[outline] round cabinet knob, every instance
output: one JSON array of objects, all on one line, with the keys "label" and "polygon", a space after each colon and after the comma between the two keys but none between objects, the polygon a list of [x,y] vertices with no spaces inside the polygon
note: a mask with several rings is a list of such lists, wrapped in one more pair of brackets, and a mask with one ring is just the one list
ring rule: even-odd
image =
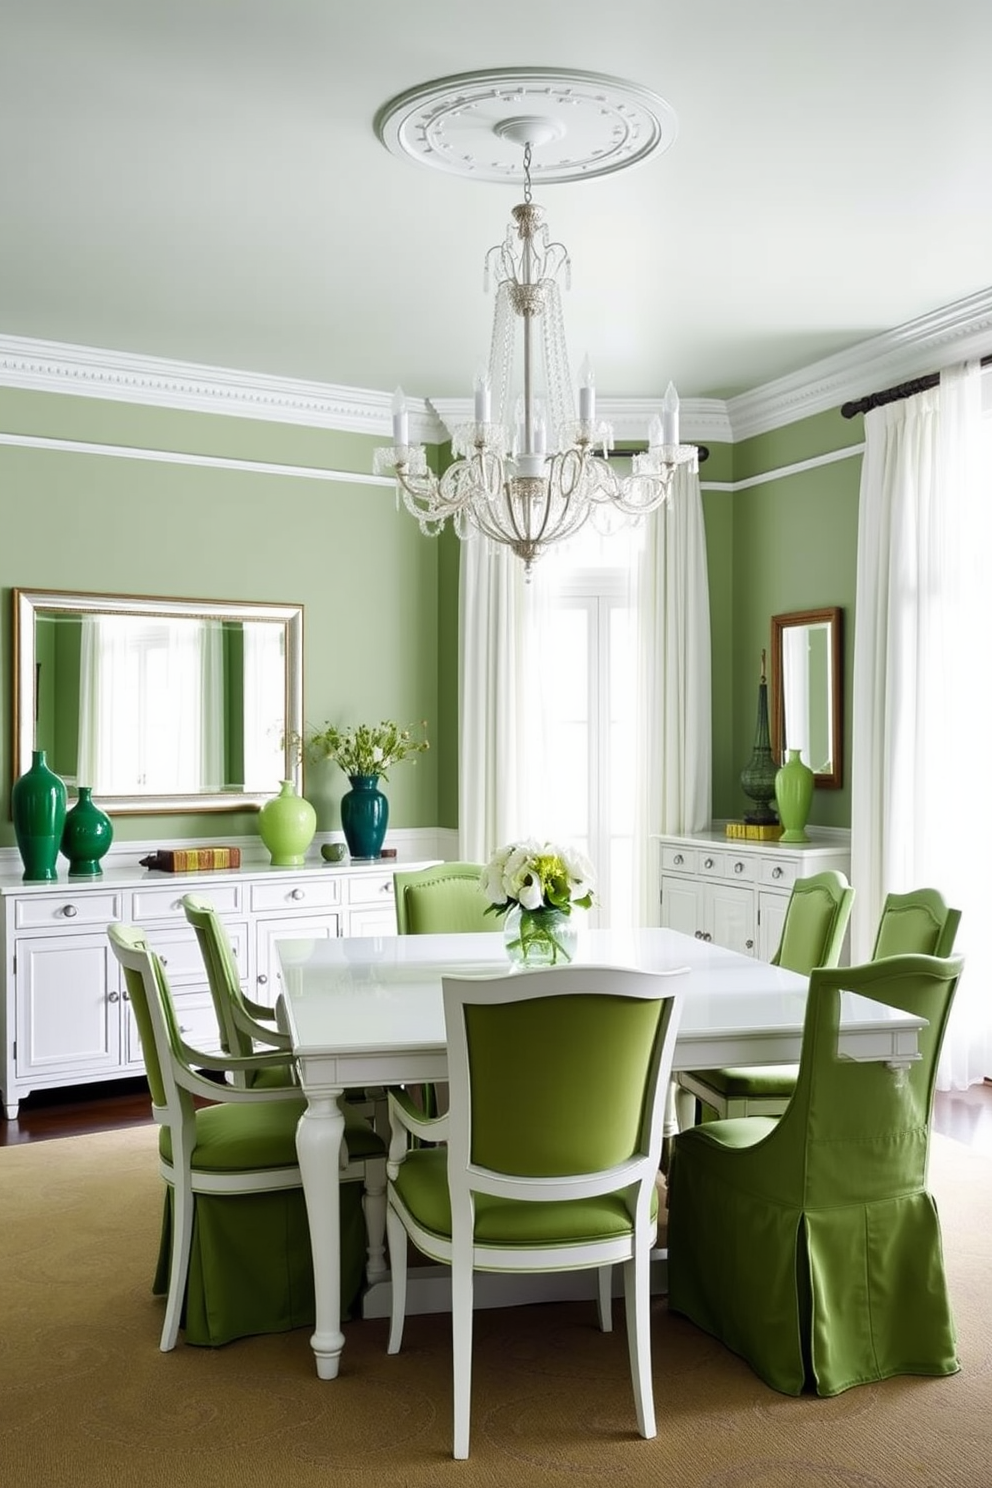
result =
[{"label": "round cabinet knob", "polygon": [[177,911],[183,909],[183,902],[181,898],[174,901],[171,906],[172,909]]},{"label": "round cabinet knob", "polygon": [[743,873],[745,866],[742,861],[737,861],[734,865],[734,873],[739,874]]},{"label": "round cabinet knob", "polygon": [[388,880],[381,885],[380,891],[385,893],[388,895],[392,895],[393,891],[393,885],[392,880]]},{"label": "round cabinet knob", "polygon": [[673,862],[675,866],[682,866],[684,863],[684,858],[681,853],[677,853],[673,858]]},{"label": "round cabinet knob", "polygon": [[699,940],[703,940],[706,938],[704,932],[698,929],[694,934],[694,938]]},{"label": "round cabinet knob", "polygon": [[711,857],[704,860],[704,869],[711,869],[714,865],[714,861]]},{"label": "round cabinet knob", "polygon": [[119,994],[115,991],[111,991],[108,995],[108,1001],[111,1003],[117,1003],[119,1000]]},{"label": "round cabinet knob", "polygon": [[772,878],[776,880],[781,879],[783,875],[783,871],[780,866],[776,866],[772,871]]},{"label": "round cabinet knob", "polygon": [[61,914],[66,918],[72,918],[76,916],[78,912],[76,906],[72,904],[66,904],[61,910]]},{"label": "round cabinet knob", "polygon": [[294,888],[291,892],[289,897],[295,901],[302,901],[305,897],[305,891],[300,888]]},{"label": "round cabinet knob", "polygon": [[753,948],[755,942],[751,939],[748,939],[745,943],[745,947],[749,950]]},{"label": "round cabinet knob", "polygon": [[704,936],[705,941],[710,942],[712,941],[712,937],[711,933],[706,933]]},{"label": "round cabinet knob", "polygon": [[122,998],[125,1003],[131,1002],[130,1001],[129,993],[125,990],[122,995]]},{"label": "round cabinet knob", "polygon": [[266,974],[263,973],[258,975],[257,979],[258,985],[264,985],[268,982],[268,978]]}]

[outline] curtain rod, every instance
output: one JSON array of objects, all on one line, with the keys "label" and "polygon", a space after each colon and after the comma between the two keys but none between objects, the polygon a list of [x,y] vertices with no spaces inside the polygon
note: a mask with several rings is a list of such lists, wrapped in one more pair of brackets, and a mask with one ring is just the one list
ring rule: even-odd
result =
[{"label": "curtain rod", "polygon": [[[847,402],[840,407],[841,416],[848,419],[888,404],[914,395],[939,385],[940,373],[933,373],[912,380],[894,387],[868,395],[858,400]],[[980,366],[985,367],[992,365],[992,355],[981,358]]]}]

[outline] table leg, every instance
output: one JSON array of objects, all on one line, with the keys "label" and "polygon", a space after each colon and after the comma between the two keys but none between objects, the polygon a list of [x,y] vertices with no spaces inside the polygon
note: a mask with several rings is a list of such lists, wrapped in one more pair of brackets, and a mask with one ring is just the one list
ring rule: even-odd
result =
[{"label": "table leg", "polygon": [[308,1105],[298,1124],[296,1142],[312,1245],[315,1294],[315,1329],[311,1340],[319,1379],[329,1379],[337,1377],[344,1338],[341,1328],[340,1269],[340,1198],[338,1177],[344,1121],[336,1093],[308,1096]]}]

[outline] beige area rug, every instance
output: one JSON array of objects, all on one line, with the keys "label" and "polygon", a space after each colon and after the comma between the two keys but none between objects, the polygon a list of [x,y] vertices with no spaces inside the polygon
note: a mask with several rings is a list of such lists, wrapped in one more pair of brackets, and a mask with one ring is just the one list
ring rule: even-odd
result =
[{"label": "beige area rug", "polygon": [[931,1177],[944,1225],[946,1258],[960,1335],[961,1374],[947,1379],[899,1378],[829,1399],[782,1397],[762,1384],[743,1362],[655,1302],[654,1369],[659,1436],[645,1443],[636,1434],[620,1302],[613,1335],[598,1333],[592,1304],[568,1303],[477,1313],[471,1460],[451,1460],[450,1334],[445,1317],[412,1317],[400,1356],[385,1356],[386,1322],[350,1322],[341,1377],[322,1383],[315,1376],[307,1331],[240,1341],[217,1351],[180,1346],[167,1356],[157,1350],[162,1304],[150,1294],[162,1201],[152,1128],[0,1148],[0,1483],[5,1488],[201,1488],[371,1488],[375,1485],[540,1488],[603,1484],[663,1488],[986,1488],[992,1476],[992,1161],[945,1139],[935,1139]]}]

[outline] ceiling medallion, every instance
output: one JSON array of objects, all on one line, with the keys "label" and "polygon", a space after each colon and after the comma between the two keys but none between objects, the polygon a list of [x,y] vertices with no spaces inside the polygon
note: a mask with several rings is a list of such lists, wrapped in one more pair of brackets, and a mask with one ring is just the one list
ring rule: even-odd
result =
[{"label": "ceiling medallion", "polygon": [[390,100],[376,113],[375,134],[392,154],[442,171],[482,181],[505,183],[521,179],[520,139],[523,133],[536,145],[535,129],[540,129],[540,145],[530,168],[535,183],[559,183],[608,175],[637,164],[669,148],[677,137],[678,123],[673,108],[657,94],[622,79],[594,73],[534,67],[486,70],[445,77],[414,87]]}]

